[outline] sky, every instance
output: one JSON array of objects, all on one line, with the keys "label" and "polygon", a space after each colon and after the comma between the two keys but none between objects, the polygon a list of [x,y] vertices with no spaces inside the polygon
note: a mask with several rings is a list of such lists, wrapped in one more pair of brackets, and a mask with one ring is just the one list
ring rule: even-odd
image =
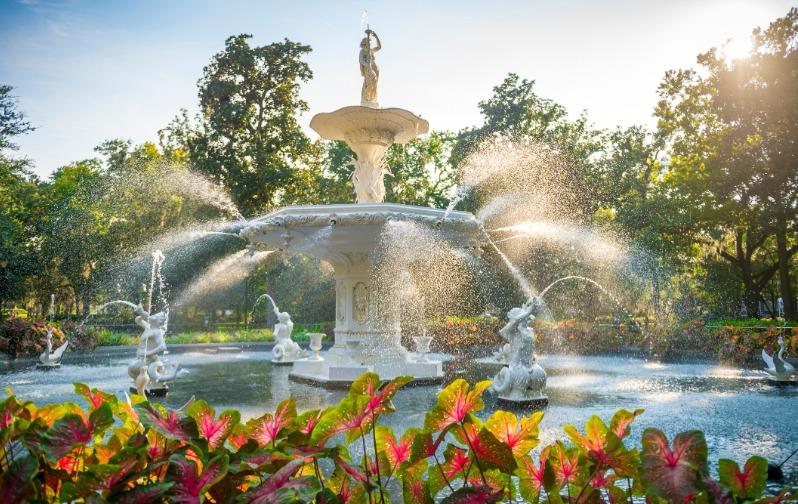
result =
[{"label": "sky", "polygon": [[696,55],[733,38],[732,46],[745,45],[751,30],[786,14],[797,3],[779,0],[566,0],[550,1],[496,0],[292,1],[118,0],[0,0],[0,83],[12,85],[20,106],[37,130],[17,140],[20,155],[32,159],[35,173],[45,178],[61,165],[94,156],[93,148],[107,138],[131,139],[136,143],[157,140],[157,133],[184,108],[193,114],[198,104],[196,83],[213,54],[223,49],[226,36],[249,32],[258,46],[287,38],[308,44],[314,49],[307,58],[315,77],[301,89],[311,111],[301,118],[306,129],[312,115],[359,103],[361,80],[356,60],[364,10],[384,45],[376,60],[380,67],[379,104],[406,108],[429,120],[432,129],[457,130],[482,123],[477,106],[510,71],[536,81],[536,93],[563,104],[574,116],[585,109],[595,127],[606,128],[636,124],[654,125],[652,114],[658,85],[667,69],[694,67]]}]

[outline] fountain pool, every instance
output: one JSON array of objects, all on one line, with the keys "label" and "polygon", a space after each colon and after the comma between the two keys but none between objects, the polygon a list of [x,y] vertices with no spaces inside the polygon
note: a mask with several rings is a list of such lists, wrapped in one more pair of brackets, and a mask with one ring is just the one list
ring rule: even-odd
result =
[{"label": "fountain pool", "polygon": [[[548,375],[547,392],[550,401],[540,428],[544,443],[563,436],[562,427],[567,424],[580,425],[594,414],[608,419],[617,408],[645,408],[645,412],[634,424],[633,436],[638,439],[644,427],[657,426],[670,435],[689,429],[702,429],[706,435],[712,461],[722,456],[742,461],[753,455],[762,455],[773,461],[782,461],[798,444],[798,433],[794,421],[798,413],[798,388],[768,386],[764,372],[701,364],[669,364],[649,362],[635,358],[550,355],[539,358]],[[179,407],[195,395],[204,399],[217,409],[235,408],[240,410],[244,419],[259,416],[290,395],[303,410],[322,407],[336,402],[346,393],[341,390],[329,390],[289,380],[290,367],[271,365],[271,353],[266,345],[236,346],[174,346],[170,350],[190,372],[163,402],[172,407]],[[0,387],[10,387],[20,398],[41,404],[65,401],[82,401],[73,391],[73,382],[80,381],[123,398],[130,382],[125,366],[130,357],[130,348],[99,348],[94,355],[67,354],[60,369],[47,373],[36,372],[36,360],[1,361],[0,366]],[[422,426],[425,412],[434,404],[440,385],[419,385],[399,391],[394,401],[399,413],[384,416],[382,420],[400,432],[411,426]],[[443,355],[433,355],[444,362],[446,381],[461,376],[473,382],[493,375],[497,369],[489,365],[449,360]],[[798,460],[792,460],[785,466],[787,477],[798,478]],[[497,408],[494,396],[486,395],[485,416]]]}]

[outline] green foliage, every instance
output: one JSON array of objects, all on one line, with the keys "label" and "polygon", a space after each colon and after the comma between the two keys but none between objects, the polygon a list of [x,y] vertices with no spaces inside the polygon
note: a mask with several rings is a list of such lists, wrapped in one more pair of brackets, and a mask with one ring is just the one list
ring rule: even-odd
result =
[{"label": "green foliage", "polygon": [[[472,386],[459,379],[439,393],[436,405],[427,415],[424,429],[410,428],[398,439],[386,425],[377,424],[380,416],[395,411],[390,399],[410,378],[402,377],[386,382],[369,372],[354,382],[348,394],[334,407],[297,414],[293,399],[285,400],[276,410],[242,424],[237,410],[218,412],[200,399],[181,411],[169,410],[135,395],[127,402],[78,383],[75,391],[88,401],[87,409],[72,403],[39,407],[10,395],[0,403],[0,487],[5,502],[44,501],[111,502],[253,502],[384,503],[398,486],[405,503],[447,503],[534,502],[628,502],[645,497],[648,502],[714,502],[722,495],[722,502],[776,502],[798,497],[786,491],[775,497],[763,495],[767,463],[760,457],[751,457],[741,470],[735,461],[720,459],[717,482],[709,476],[706,441],[698,430],[677,434],[672,443],[657,429],[645,429],[641,448],[630,446],[631,423],[643,410],[617,412],[608,425],[593,416],[582,431],[569,425],[565,430],[572,444],[556,441],[535,455],[542,412],[525,417],[497,410],[484,423],[475,415],[482,407],[481,395],[488,382]],[[352,458],[352,447],[362,450],[359,462]]]}]

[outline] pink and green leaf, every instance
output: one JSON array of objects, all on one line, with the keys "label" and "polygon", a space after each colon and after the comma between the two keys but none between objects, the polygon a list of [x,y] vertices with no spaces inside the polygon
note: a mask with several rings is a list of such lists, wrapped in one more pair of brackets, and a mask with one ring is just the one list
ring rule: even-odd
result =
[{"label": "pink and green leaf", "polygon": [[480,487],[467,486],[459,489],[442,500],[440,504],[487,504],[501,502],[504,496],[504,492],[495,490],[488,486],[478,486]]},{"label": "pink and green leaf", "polygon": [[199,434],[208,442],[208,446],[214,451],[224,445],[225,441],[239,422],[240,416],[240,412],[233,410],[227,410],[220,414],[218,418],[215,418],[215,410],[211,407],[203,400],[197,400],[189,408],[187,412],[195,420]]},{"label": "pink and green leaf", "polygon": [[768,462],[765,458],[755,456],[748,459],[742,471],[736,462],[728,459],[720,459],[718,462],[718,472],[721,482],[726,486],[740,499],[754,499],[759,497],[766,488]]},{"label": "pink and green leaf", "polygon": [[279,437],[284,431],[288,427],[293,423],[297,416],[296,405],[295,400],[290,397],[278,405],[274,413],[275,414],[267,413],[256,419],[250,420],[247,424],[247,428],[248,436],[256,440],[260,446],[274,445]]},{"label": "pink and green leaf", "polygon": [[483,409],[484,405],[482,394],[490,385],[490,381],[477,382],[472,390],[464,379],[457,379],[440,392],[436,403],[431,411],[426,415],[424,429],[430,432],[441,431],[454,424],[470,421],[470,415]]},{"label": "pink and green leaf", "polygon": [[219,455],[204,463],[201,472],[196,462],[186,455],[179,453],[175,453],[169,459],[170,463],[168,470],[171,480],[176,482],[175,486],[170,489],[170,501],[185,504],[201,503],[203,494],[214,484],[219,481],[227,474],[229,461],[227,454]]},{"label": "pink and green leaf", "polygon": [[0,473],[0,494],[3,504],[15,504],[27,502],[29,498],[35,496],[35,490],[32,484],[32,480],[39,470],[39,462],[35,457],[31,456],[16,458],[8,467]]},{"label": "pink and green leaf", "polygon": [[193,420],[182,415],[175,411],[168,410],[163,414],[149,402],[142,402],[133,406],[139,417],[142,424],[150,428],[169,439],[187,442],[193,437],[196,432],[196,426]]},{"label": "pink and green leaf", "polygon": [[644,412],[644,409],[638,408],[631,412],[625,409],[618,410],[613,416],[610,422],[610,429],[618,438],[623,439],[631,433],[630,425],[632,421]]},{"label": "pink and green leaf", "polygon": [[514,456],[519,457],[527,454],[538,444],[539,424],[543,416],[543,412],[537,412],[529,417],[524,417],[519,421],[517,417],[513,413],[500,410],[496,410],[487,420],[485,426],[499,441],[508,446]]},{"label": "pink and green leaf", "polygon": [[641,455],[641,476],[644,484],[649,491],[668,500],[682,501],[699,491],[698,483],[707,470],[707,446],[702,431],[689,431],[677,434],[673,441],[672,448],[663,433],[657,429],[649,428],[644,431],[642,438],[643,451]]}]

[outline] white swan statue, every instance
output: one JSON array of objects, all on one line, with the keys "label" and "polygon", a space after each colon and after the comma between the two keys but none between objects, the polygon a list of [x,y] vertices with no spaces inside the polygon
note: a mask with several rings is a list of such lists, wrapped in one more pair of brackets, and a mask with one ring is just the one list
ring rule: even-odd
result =
[{"label": "white swan statue", "polygon": [[768,379],[780,382],[791,382],[795,381],[795,369],[793,365],[785,361],[783,356],[785,348],[784,340],[782,336],[778,336],[779,351],[772,356],[767,353],[763,348],[762,353],[762,358],[768,367],[765,370],[769,375]]},{"label": "white swan statue", "polygon": [[60,366],[60,362],[63,354],[68,346],[69,342],[65,341],[62,345],[53,351],[52,344],[52,328],[48,327],[47,332],[47,346],[45,351],[40,355],[39,359],[40,363],[36,367],[43,368],[54,368]]}]

